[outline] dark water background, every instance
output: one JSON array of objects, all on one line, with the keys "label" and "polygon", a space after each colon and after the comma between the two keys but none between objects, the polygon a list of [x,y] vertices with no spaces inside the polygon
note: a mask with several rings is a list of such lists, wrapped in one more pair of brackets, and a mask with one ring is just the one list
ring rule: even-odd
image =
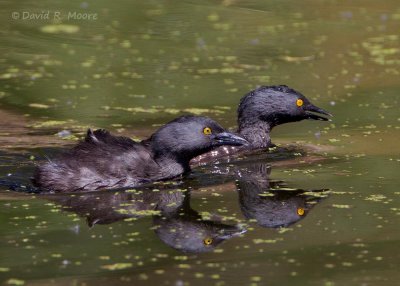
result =
[{"label": "dark water background", "polygon": [[[399,278],[399,163],[400,117],[399,112],[400,34],[400,3],[396,0],[374,1],[223,1],[2,1],[0,15],[0,177],[28,186],[35,161],[51,156],[81,136],[87,127],[100,127],[135,138],[144,138],[160,125],[181,114],[191,113],[211,116],[227,127],[234,127],[238,100],[257,85],[286,84],[302,92],[313,102],[335,114],[333,122],[301,122],[278,127],[272,134],[274,143],[295,145],[294,149],[252,156],[227,164],[197,168],[190,177],[175,185],[151,186],[144,190],[76,196],[44,196],[12,192],[6,187],[0,188],[0,283],[7,285],[148,285],[397,285]],[[212,231],[233,232],[237,234],[214,246],[206,247],[202,242]],[[96,20],[67,19],[70,12],[98,14]],[[24,15],[49,13],[49,19],[23,19]],[[178,230],[180,237],[167,237],[164,231],[169,228]],[[180,251],[187,240],[193,251]],[[60,12],[63,21],[54,21],[54,12]],[[194,253],[205,248],[208,252]]]}]

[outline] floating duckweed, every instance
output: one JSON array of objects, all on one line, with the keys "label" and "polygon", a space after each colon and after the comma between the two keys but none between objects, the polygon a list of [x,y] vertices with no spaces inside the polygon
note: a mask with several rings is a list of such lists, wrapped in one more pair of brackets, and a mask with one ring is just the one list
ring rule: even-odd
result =
[{"label": "floating duckweed", "polygon": [[219,19],[219,15],[215,13],[213,13],[209,15],[208,14],[207,18],[209,21],[214,22],[218,21]]},{"label": "floating duckweed", "polygon": [[206,220],[210,220],[211,218],[211,213],[207,212],[201,212],[199,213],[202,218],[202,219]]},{"label": "floating duckweed", "polygon": [[362,43],[362,47],[368,52],[372,61],[377,64],[382,65],[397,65],[400,61],[395,57],[400,53],[400,49],[398,47],[399,38],[398,35],[382,35],[384,36],[375,37],[371,38],[366,41]]},{"label": "floating duckweed", "polygon": [[309,191],[311,192],[305,192],[301,195],[310,196],[323,198],[327,197],[328,193],[328,192],[323,193],[313,192]]},{"label": "floating duckweed", "polygon": [[112,109],[116,110],[120,110],[125,111],[136,113],[138,112],[147,113],[155,113],[159,111],[159,110],[155,108],[151,108],[135,107],[126,107],[128,108],[122,107],[113,107]]},{"label": "floating duckweed", "polygon": [[351,205],[347,205],[343,204],[344,205],[338,204],[333,204],[332,207],[342,209],[348,209],[352,207]]},{"label": "floating duckweed", "polygon": [[138,232],[134,232],[132,233],[128,233],[125,235],[130,236],[138,236],[141,234]]},{"label": "floating duckweed", "polygon": [[124,40],[124,41],[120,43],[121,47],[126,48],[131,48],[131,42],[128,40]]},{"label": "floating duckweed", "polygon": [[103,106],[101,107],[105,110],[118,110],[130,112],[135,113],[148,113],[152,114],[160,112],[163,112],[171,114],[185,113],[189,113],[197,115],[200,115],[208,113],[213,114],[221,114],[225,113],[226,108],[207,109],[201,108],[188,108],[180,110],[178,109],[171,108],[167,108],[156,106],[150,107],[152,108],[136,107],[117,107]]},{"label": "floating duckweed", "polygon": [[141,34],[141,39],[146,40],[147,40],[151,39],[151,35],[149,34],[143,34],[142,36]]},{"label": "floating duckweed", "polygon": [[204,274],[202,273],[197,272],[194,274],[195,278],[203,278],[204,276]]},{"label": "floating duckweed", "polygon": [[244,72],[245,71],[241,68],[229,67],[226,67],[222,68],[218,68],[200,69],[196,71],[200,74],[207,74],[211,75],[216,74],[239,74]]},{"label": "floating duckweed", "polygon": [[390,210],[396,212],[397,215],[400,215],[400,208],[390,208]]},{"label": "floating duckweed", "polygon": [[51,106],[45,104],[35,103],[31,103],[27,106],[34,108],[43,109],[47,109]]},{"label": "floating duckweed", "polygon": [[68,121],[56,120],[50,120],[48,121],[47,121],[36,123],[32,125],[30,125],[34,128],[38,128],[51,127],[56,126],[63,125],[68,123]]},{"label": "floating duckweed", "polygon": [[218,110],[207,109],[199,108],[187,108],[182,111],[190,113],[197,115],[201,115],[207,113],[221,114],[225,112],[224,111]]},{"label": "floating duckweed", "polygon": [[261,281],[261,277],[259,276],[254,276],[250,277],[250,280],[253,282],[260,282]]},{"label": "floating duckweed", "polygon": [[268,192],[263,192],[265,193],[260,193],[259,196],[262,197],[271,197],[275,196],[274,193]]},{"label": "floating duckweed", "polygon": [[6,74],[1,74],[0,77],[0,79],[9,79],[17,75],[9,73],[4,73]]},{"label": "floating duckweed", "polygon": [[350,245],[354,247],[361,248],[366,247],[366,244],[362,243],[354,243]]},{"label": "floating duckweed", "polygon": [[315,56],[311,55],[309,56],[298,57],[290,56],[283,56],[279,58],[287,62],[299,62],[310,61],[315,59]]},{"label": "floating duckweed", "polygon": [[122,214],[128,214],[142,216],[150,216],[159,215],[160,213],[160,211],[152,210],[133,210],[119,209],[115,211]]},{"label": "floating duckweed", "polygon": [[218,197],[224,196],[222,194],[218,193],[211,193],[211,196]]},{"label": "floating duckweed", "polygon": [[279,191],[277,190],[282,191],[295,191],[299,190],[295,188],[284,187],[280,187],[278,188],[270,188],[270,190],[275,191]]},{"label": "floating duckweed", "polygon": [[20,279],[12,278],[11,278],[7,280],[6,284],[11,285],[24,285],[25,283],[25,281]]},{"label": "floating duckweed", "polygon": [[386,196],[379,194],[375,195],[371,195],[364,199],[368,201],[381,202],[387,198]]},{"label": "floating duckweed", "polygon": [[342,266],[349,267],[353,266],[353,263],[349,262],[342,262]]},{"label": "floating duckweed", "polygon": [[170,108],[166,108],[165,107],[164,112],[171,114],[176,114],[180,113],[180,110],[178,109]]},{"label": "floating duckweed", "polygon": [[288,232],[293,231],[293,229],[291,228],[281,227],[278,231],[278,233],[282,234]]},{"label": "floating duckweed", "polygon": [[214,25],[213,23],[213,28],[217,30],[221,30],[226,31],[231,29],[232,25],[229,23],[215,23]]},{"label": "floating duckweed", "polygon": [[46,25],[41,27],[40,30],[44,33],[49,33],[53,34],[62,33],[71,34],[76,33],[80,30],[79,26],[73,25],[62,24],[59,24],[55,25]]},{"label": "floating duckweed", "polygon": [[253,239],[253,243],[256,244],[274,244],[278,242],[279,240],[283,240],[281,239]]},{"label": "floating duckweed", "polygon": [[59,135],[57,136],[61,137],[61,139],[65,140],[78,141],[80,138],[72,134],[67,136],[60,136],[59,134],[60,132],[54,135]]},{"label": "floating duckweed", "polygon": [[130,268],[134,265],[131,263],[114,263],[116,264],[105,265],[101,266],[102,269],[111,270],[109,271],[120,270]]}]

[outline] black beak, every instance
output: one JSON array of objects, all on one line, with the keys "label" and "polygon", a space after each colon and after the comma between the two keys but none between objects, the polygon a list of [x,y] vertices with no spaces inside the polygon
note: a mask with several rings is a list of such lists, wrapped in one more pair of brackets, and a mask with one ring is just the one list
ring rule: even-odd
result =
[{"label": "black beak", "polygon": [[245,145],[249,145],[249,142],[243,138],[237,135],[227,132],[221,132],[223,133],[216,134],[213,140],[218,146],[223,145],[229,145],[238,146]]},{"label": "black beak", "polygon": [[[304,109],[306,114],[305,117],[305,119],[317,120],[326,121],[332,121],[328,118],[324,117],[320,115],[319,114],[330,116],[332,117],[332,114],[331,114],[323,109],[316,106],[312,104],[306,105]],[[320,113],[318,114],[314,114],[316,113]]]}]

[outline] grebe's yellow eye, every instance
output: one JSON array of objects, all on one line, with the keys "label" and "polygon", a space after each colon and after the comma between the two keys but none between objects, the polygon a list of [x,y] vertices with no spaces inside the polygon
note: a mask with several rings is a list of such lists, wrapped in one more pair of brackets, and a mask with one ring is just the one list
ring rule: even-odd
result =
[{"label": "grebe's yellow eye", "polygon": [[301,99],[297,99],[296,104],[299,108],[300,107],[303,105],[303,100]]},{"label": "grebe's yellow eye", "polygon": [[304,208],[297,208],[297,213],[299,216],[303,216],[305,213],[305,212]]},{"label": "grebe's yellow eye", "polygon": [[209,245],[212,244],[213,240],[212,238],[205,238],[203,241],[203,242],[205,245]]},{"label": "grebe's yellow eye", "polygon": [[207,127],[206,126],[203,130],[203,133],[206,135],[210,135],[212,132],[211,128]]}]

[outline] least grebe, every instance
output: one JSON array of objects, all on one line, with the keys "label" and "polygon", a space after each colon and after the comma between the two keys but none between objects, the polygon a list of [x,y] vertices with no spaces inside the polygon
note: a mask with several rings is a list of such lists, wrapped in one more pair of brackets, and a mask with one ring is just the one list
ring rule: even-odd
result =
[{"label": "least grebe", "polygon": [[300,121],[305,119],[326,121],[330,120],[320,114],[325,115],[332,116],[330,113],[314,105],[301,93],[285,85],[277,85],[275,86],[262,86],[247,93],[240,101],[237,112],[237,118],[238,126],[237,133],[244,137],[251,144],[241,147],[221,147],[200,156],[192,160],[192,164],[204,163],[217,158],[243,151],[267,148],[272,146],[270,135],[271,130],[277,126],[286,123]]},{"label": "least grebe", "polygon": [[101,189],[132,187],[153,181],[163,180],[176,177],[190,170],[189,160],[218,146],[227,145],[239,146],[248,143],[241,137],[227,132],[217,123],[208,117],[192,116],[183,116],[172,121],[161,127],[149,138],[140,142],[136,142],[126,137],[114,136],[102,129],[94,131],[89,129],[84,140],[58,158],[38,166],[34,175],[33,182],[37,187],[50,191],[58,192],[91,191]]}]

